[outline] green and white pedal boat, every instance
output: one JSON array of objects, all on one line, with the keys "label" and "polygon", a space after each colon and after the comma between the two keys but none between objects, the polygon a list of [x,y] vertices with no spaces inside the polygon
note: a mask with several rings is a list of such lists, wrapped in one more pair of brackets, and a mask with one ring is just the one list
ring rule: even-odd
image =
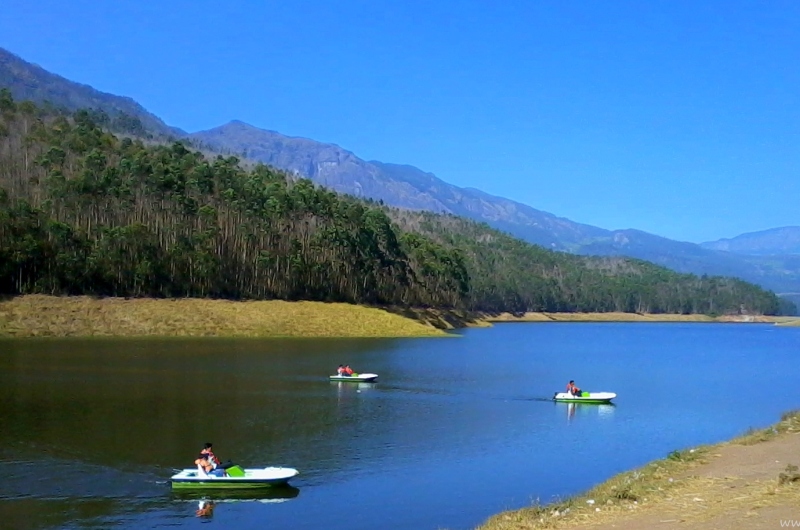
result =
[{"label": "green and white pedal boat", "polygon": [[331,381],[354,382],[371,382],[375,381],[378,377],[378,375],[373,373],[355,373],[349,376],[335,375],[329,376]]},{"label": "green and white pedal boat", "polygon": [[238,466],[227,469],[228,476],[220,477],[208,475],[199,469],[185,469],[171,477],[172,490],[247,489],[267,488],[286,485],[290,479],[300,474],[296,469],[283,467],[270,467],[255,469],[244,469]]},{"label": "green and white pedal boat", "polygon": [[556,392],[554,395],[553,400],[557,402],[579,403],[596,404],[607,404],[611,403],[611,400],[617,397],[617,394],[609,392],[587,392],[583,391],[579,397],[567,392]]}]

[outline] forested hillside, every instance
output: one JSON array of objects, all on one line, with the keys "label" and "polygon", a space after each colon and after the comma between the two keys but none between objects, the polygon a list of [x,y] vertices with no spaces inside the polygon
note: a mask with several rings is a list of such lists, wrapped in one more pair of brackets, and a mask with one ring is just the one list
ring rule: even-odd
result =
[{"label": "forested hillside", "polygon": [[180,144],[153,146],[128,138],[120,139],[99,127],[90,114],[81,110],[73,116],[47,114],[29,102],[15,103],[7,90],[0,92],[0,292],[7,294],[29,293],[301,299],[494,310],[700,312],[715,313],[747,311],[770,314],[780,311],[778,299],[771,293],[742,281],[677,274],[649,264],[625,259],[592,259],[551,252],[457,217],[394,211],[315,187],[310,181],[288,179],[286,174],[263,165],[245,171],[234,157],[208,159]]},{"label": "forested hillside", "polygon": [[678,273],[645,261],[618,257],[588,257],[552,251],[524,242],[488,226],[459,217],[415,211],[391,209],[388,213],[402,229],[419,233],[448,248],[458,248],[463,254],[471,279],[470,304],[491,310],[600,311],[617,311],[645,313],[713,313],[736,312],[741,306],[748,310],[755,308],[768,314],[775,312],[794,312],[792,305],[780,300],[772,293],[735,278],[698,276]]}]

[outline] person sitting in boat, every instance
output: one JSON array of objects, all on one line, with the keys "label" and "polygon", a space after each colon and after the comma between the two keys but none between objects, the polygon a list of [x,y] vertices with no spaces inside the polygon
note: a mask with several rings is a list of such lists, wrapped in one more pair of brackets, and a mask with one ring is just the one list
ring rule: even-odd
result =
[{"label": "person sitting in boat", "polygon": [[339,376],[343,376],[344,374],[344,366],[340,364],[337,369],[337,375]]},{"label": "person sitting in boat", "polygon": [[352,368],[348,365],[345,365],[343,375],[348,377],[353,375],[354,372]]},{"label": "person sitting in boat", "polygon": [[229,460],[224,463],[222,463],[218,457],[213,453],[213,444],[209,442],[204,444],[204,448],[202,449],[200,454],[207,454],[209,461],[216,470],[218,468],[223,470],[233,466],[233,463]]},{"label": "person sitting in boat", "polygon": [[200,454],[204,454],[208,455],[209,462],[215,467],[216,467],[222,463],[216,456],[213,452],[213,444],[209,442],[204,444],[204,448],[201,450]]},{"label": "person sitting in boat", "polygon": [[581,396],[581,390],[575,385],[574,380],[570,380],[567,386],[567,392],[574,396],[579,397]]},{"label": "person sitting in boat", "polygon": [[226,472],[222,469],[215,469],[213,464],[209,460],[209,455],[205,453],[201,453],[195,461],[198,468],[198,472],[202,472],[203,475],[211,476],[224,477]]}]

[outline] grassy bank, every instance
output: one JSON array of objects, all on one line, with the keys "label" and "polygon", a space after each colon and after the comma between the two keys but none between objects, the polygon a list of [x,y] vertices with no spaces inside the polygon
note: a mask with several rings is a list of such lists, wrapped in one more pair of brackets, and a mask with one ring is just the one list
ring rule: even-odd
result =
[{"label": "grassy bank", "polygon": [[446,336],[444,332],[425,321],[380,309],[340,303],[267,301],[235,301],[199,299],[137,299],[73,297],[56,297],[32,295],[0,301],[0,337],[128,336],[227,336],[256,337],[419,337]]},{"label": "grassy bank", "polygon": [[[671,453],[664,459],[653,462],[639,469],[618,475],[578,496],[548,505],[537,505],[496,515],[481,526],[480,530],[505,530],[577,528],[609,528],[626,529],[658,527],[663,528],[728,528],[749,518],[748,528],[778,528],[778,517],[800,519],[800,473],[797,466],[800,462],[800,412],[794,411],[783,416],[780,422],[766,429],[752,431],[729,442]],[[762,515],[775,515],[775,521]]]},{"label": "grassy bank", "polygon": [[[267,301],[236,301],[201,299],[137,299],[74,297],[58,297],[30,295],[0,301],[0,337],[125,336],[231,336],[254,337],[415,337],[446,336],[442,330],[489,326],[496,322],[557,322],[561,321],[614,322],[700,322],[745,321],[742,317],[711,317],[703,315],[660,315],[621,313],[527,313],[521,316],[508,313],[494,315],[470,313],[464,311],[410,308],[378,308],[339,303]],[[752,317],[752,321],[797,325],[800,321],[797,317]]]},{"label": "grassy bank", "polygon": [[533,312],[520,315],[508,313],[503,313],[496,315],[486,315],[481,318],[488,323],[497,322],[753,322],[782,323],[786,325],[800,325],[800,318],[794,317],[776,317],[757,315],[753,316],[745,315],[726,315],[715,317],[698,314],[648,314],[613,312],[603,313],[546,313]]}]

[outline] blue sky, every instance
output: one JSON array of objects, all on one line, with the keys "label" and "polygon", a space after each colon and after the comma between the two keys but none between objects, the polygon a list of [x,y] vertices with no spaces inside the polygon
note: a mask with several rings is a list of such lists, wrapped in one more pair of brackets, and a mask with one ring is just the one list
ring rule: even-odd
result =
[{"label": "blue sky", "polygon": [[113,2],[6,0],[0,14],[0,45],[48,70],[107,92],[130,96],[172,125],[194,132],[239,119],[263,128],[338,144],[362,158],[415,165],[453,184],[478,188],[573,220],[607,228],[636,228],[679,240],[700,242],[783,225],[800,225],[800,3],[791,1],[752,2],[532,1],[259,1],[117,1]]}]

